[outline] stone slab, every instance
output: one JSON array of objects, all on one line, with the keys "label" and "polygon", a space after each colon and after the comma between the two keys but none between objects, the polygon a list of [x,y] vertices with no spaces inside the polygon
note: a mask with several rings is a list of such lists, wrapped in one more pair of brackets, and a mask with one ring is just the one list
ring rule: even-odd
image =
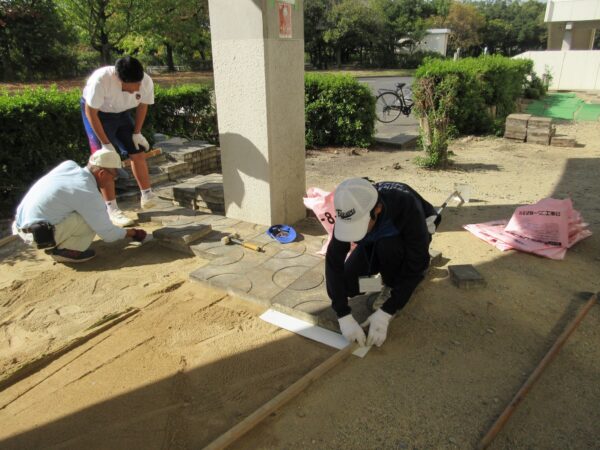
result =
[{"label": "stone slab", "polygon": [[509,114],[507,117],[506,121],[509,122],[523,122],[527,123],[532,116],[533,115],[529,114],[516,113],[514,114]]},{"label": "stone slab", "polygon": [[153,232],[153,237],[162,245],[192,255],[194,254],[190,248],[189,245],[194,242],[210,233],[211,229],[210,225],[200,224],[179,224],[175,223],[175,224],[162,228],[158,229]]},{"label": "stone slab", "polygon": [[482,275],[471,265],[452,265],[448,267],[450,278],[454,285],[460,288],[468,289],[485,286],[486,283]]},{"label": "stone slab", "polygon": [[551,139],[551,144],[552,146],[563,147],[576,147],[577,145],[576,139],[568,136],[553,136]]},{"label": "stone slab", "polygon": [[138,211],[137,214],[138,218],[138,222],[142,223],[153,222],[161,224],[181,221],[183,217],[192,217],[198,215],[198,212],[189,209],[176,206],[170,203],[170,206],[157,207],[149,210]]},{"label": "stone slab", "polygon": [[552,118],[533,116],[529,119],[528,124],[528,129],[532,129],[539,128],[543,129],[547,128],[551,128],[552,122]]}]

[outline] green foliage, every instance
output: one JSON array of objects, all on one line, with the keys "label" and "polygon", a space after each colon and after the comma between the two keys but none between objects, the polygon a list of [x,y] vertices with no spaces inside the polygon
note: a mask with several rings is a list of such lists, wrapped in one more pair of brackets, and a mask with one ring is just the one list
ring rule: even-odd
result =
[{"label": "green foliage", "polygon": [[375,100],[368,87],[349,76],[307,74],[305,78],[305,103],[306,143],[307,147],[331,145],[354,146],[367,147],[372,143],[375,117]]},{"label": "green foliage", "polygon": [[534,73],[529,75],[528,79],[525,84],[523,92],[523,97],[530,99],[538,99],[542,97],[546,94],[547,90],[547,86],[541,78]]},{"label": "green foliage", "polygon": [[[15,95],[0,90],[0,176],[3,180],[0,184],[0,215],[12,214],[16,204],[32,183],[60,162],[69,159],[84,164],[89,155],[89,145],[84,131],[79,101],[81,94],[79,90],[62,92],[55,88],[27,90]],[[348,76],[326,75],[306,75],[306,141],[309,146],[320,145],[369,146],[371,142],[374,130],[375,111],[374,100],[368,87]],[[217,121],[212,87],[205,85],[184,85],[166,89],[155,86],[155,104],[150,107],[142,132],[150,139],[156,132],[217,143],[218,138]]]},{"label": "green foliage", "polygon": [[118,49],[122,41],[145,16],[151,12],[147,0],[134,1],[130,0],[55,0],[63,12],[69,24],[80,32],[82,39],[90,46],[99,53],[103,65],[110,65],[114,63],[113,53]]},{"label": "green foliage", "polygon": [[545,2],[540,2],[533,0],[507,2],[503,0],[495,0],[487,2],[475,2],[474,4],[477,8],[486,18],[486,23],[481,32],[482,41],[492,53],[498,52],[509,56],[529,50],[539,50],[545,48],[547,28],[544,22],[544,15],[546,6]]},{"label": "green foliage", "polygon": [[67,30],[52,0],[0,0],[0,80],[38,80],[44,78],[55,78],[72,75],[75,57],[67,45],[74,41],[75,36]]},{"label": "green foliage", "polygon": [[[451,122],[458,132],[464,134],[480,134],[494,132],[494,117],[489,113],[492,107],[496,107],[496,118],[502,119],[515,110],[516,99],[521,96],[528,75],[532,74],[533,64],[531,60],[519,59],[512,59],[499,56],[487,56],[476,58],[467,58],[456,61],[446,60],[429,60],[417,70],[415,83],[417,87],[425,80],[431,80],[436,84],[442,83],[447,77],[457,78],[459,82],[454,85],[456,102],[448,107],[448,111]],[[426,112],[421,109],[421,114]]]},{"label": "green foliage", "polygon": [[415,69],[419,67],[426,59],[445,59],[442,55],[436,52],[418,51],[414,51],[416,52],[405,54],[401,54],[397,55],[397,64],[399,68],[406,69]]},{"label": "green foliage", "polygon": [[80,94],[76,91],[65,93],[54,88],[49,90],[41,89],[24,91],[18,95],[10,95],[3,93],[0,97],[0,121],[3,125],[0,129],[0,191],[1,195],[0,212],[5,213],[12,209],[31,183],[48,171],[59,162],[68,159],[83,162],[89,152],[85,150],[87,142],[82,124],[79,103]]},{"label": "green foliage", "polygon": [[[60,162],[69,159],[82,163],[89,157],[89,145],[84,131],[79,101],[81,95],[79,89],[64,93],[54,88],[28,90],[13,96],[5,92],[0,93],[0,174],[2,180],[0,184],[0,214],[11,213],[19,200],[33,182]],[[143,132],[149,138],[156,132],[216,142],[217,132],[215,110],[210,87],[201,86],[184,86],[168,89],[156,89],[154,106],[150,106]]]},{"label": "green foliage", "polygon": [[155,86],[155,103],[149,110],[149,116],[146,121],[148,132],[151,136],[156,132],[198,140],[204,140],[214,143],[218,141],[217,117],[212,88],[206,85],[183,85],[166,89]]},{"label": "green foliage", "polygon": [[456,74],[451,74],[437,81],[434,77],[421,78],[414,88],[415,108],[421,117],[420,142],[427,155],[426,157],[418,157],[415,162],[420,166],[431,168],[446,167],[448,160],[448,141],[453,129],[451,122],[451,115],[456,109],[458,87],[460,80]]}]

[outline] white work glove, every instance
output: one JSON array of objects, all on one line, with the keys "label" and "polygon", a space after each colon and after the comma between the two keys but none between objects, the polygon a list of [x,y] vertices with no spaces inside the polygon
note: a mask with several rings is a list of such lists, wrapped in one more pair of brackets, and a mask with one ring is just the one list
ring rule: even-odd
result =
[{"label": "white work glove", "polygon": [[436,232],[436,228],[435,221],[436,220],[438,216],[437,215],[433,215],[426,218],[426,225],[427,223],[428,232],[432,235]]},{"label": "white work glove", "polygon": [[386,341],[388,326],[392,316],[381,309],[377,309],[361,326],[364,327],[369,326],[369,329],[367,341],[367,346],[375,345],[379,347]]},{"label": "white work glove", "polygon": [[106,144],[102,144],[101,150],[107,150],[111,151],[116,152],[116,150],[112,144],[110,143]]},{"label": "white work glove", "polygon": [[363,330],[358,323],[350,313],[344,317],[338,318],[339,325],[343,336],[350,342],[356,342],[362,347],[364,347],[366,338]]},{"label": "white work glove", "polygon": [[140,133],[134,133],[132,136],[133,143],[135,147],[139,150],[140,144],[143,148],[144,146],[145,151],[149,150],[149,144],[145,137]]}]

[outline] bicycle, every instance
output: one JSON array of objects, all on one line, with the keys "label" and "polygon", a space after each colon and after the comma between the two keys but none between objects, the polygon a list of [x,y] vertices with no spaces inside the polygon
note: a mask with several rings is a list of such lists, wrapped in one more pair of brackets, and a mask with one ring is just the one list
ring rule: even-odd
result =
[{"label": "bicycle", "polygon": [[387,89],[380,89],[376,101],[376,112],[377,120],[384,123],[389,123],[395,120],[403,113],[407,118],[411,113],[412,108],[414,104],[413,100],[409,97],[405,97],[403,89],[406,83],[398,83],[395,90]]}]

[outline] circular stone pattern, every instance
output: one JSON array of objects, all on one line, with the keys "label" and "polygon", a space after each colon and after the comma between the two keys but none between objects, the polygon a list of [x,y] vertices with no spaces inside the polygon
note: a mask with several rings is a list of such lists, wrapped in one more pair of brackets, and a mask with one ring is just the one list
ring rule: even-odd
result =
[{"label": "circular stone pattern", "polygon": [[280,269],[273,274],[272,279],[274,284],[281,288],[285,289],[291,284],[298,280],[308,269],[307,267],[303,266],[291,266]]},{"label": "circular stone pattern", "polygon": [[320,273],[312,271],[304,274],[298,279],[288,286],[288,289],[299,291],[305,291],[316,288],[322,284],[324,280],[324,276]]},{"label": "circular stone pattern", "polygon": [[210,260],[210,266],[222,266],[232,264],[239,261],[243,258],[244,254],[243,248],[238,245],[233,244],[229,245],[222,245],[210,248],[205,251],[215,256],[215,258]]},{"label": "circular stone pattern", "polygon": [[230,288],[235,291],[240,291],[246,293],[250,291],[252,287],[252,283],[245,275],[241,274],[220,274],[212,277],[207,280],[211,285],[217,286],[225,289]]}]

